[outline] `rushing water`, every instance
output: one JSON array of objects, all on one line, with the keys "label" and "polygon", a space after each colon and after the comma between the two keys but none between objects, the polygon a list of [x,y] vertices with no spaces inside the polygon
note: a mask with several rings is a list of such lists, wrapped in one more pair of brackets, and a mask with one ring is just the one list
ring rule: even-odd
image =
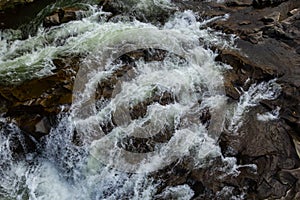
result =
[{"label": "rushing water", "polygon": [[[275,99],[278,95],[281,88],[273,81],[251,86],[248,91],[242,91],[241,101],[236,104],[228,104],[224,91],[222,73],[231,67],[214,61],[216,54],[203,46],[212,45],[221,45],[228,48],[233,48],[233,40],[224,39],[222,34],[203,27],[206,21],[198,22],[196,14],[190,11],[177,12],[163,25],[155,25],[121,17],[116,17],[107,22],[109,14],[94,6],[84,4],[87,10],[83,19],[67,23],[47,30],[40,27],[37,34],[25,40],[18,40],[18,31],[9,31],[1,32],[0,55],[0,78],[3,83],[18,84],[25,80],[49,75],[55,67],[52,59],[72,54],[82,54],[85,58],[80,62],[81,67],[75,81],[73,101],[70,111],[59,116],[59,123],[37,146],[37,151],[15,161],[12,149],[13,139],[24,143],[21,132],[15,124],[2,117],[0,123],[0,178],[0,199],[43,199],[47,200],[94,199],[191,199],[195,192],[186,184],[165,188],[162,193],[156,194],[161,180],[156,180],[148,174],[157,171],[187,156],[193,158],[191,162],[192,168],[200,168],[205,166],[209,160],[220,156],[227,167],[223,171],[225,175],[239,172],[234,158],[223,158],[217,142],[218,137],[224,127],[225,118],[230,121],[228,129],[235,132],[243,122],[243,116],[262,99]],[[131,76],[120,78],[110,100],[95,99],[97,84],[112,77],[112,75],[124,65],[112,62],[123,54],[136,50],[150,48],[165,50],[169,53],[162,61],[147,62],[142,59],[137,60]],[[169,140],[154,145],[152,151],[136,153],[124,150],[118,142],[126,137],[151,138],[167,127],[174,130]],[[137,12],[147,15],[177,8],[168,1],[132,1],[124,1],[126,12]],[[129,116],[130,108],[156,95],[160,96],[169,92],[174,100],[165,105],[153,101],[143,116],[133,119]],[[199,119],[206,108],[211,114],[211,124],[200,123]],[[99,125],[114,121],[114,128],[106,135]],[[76,146],[73,137],[75,130],[79,136],[81,144]],[[231,191],[229,186],[218,192],[220,196]],[[243,194],[231,197],[243,199]],[[259,119],[267,120],[265,116],[259,115]],[[215,19],[226,19],[225,15]]]}]

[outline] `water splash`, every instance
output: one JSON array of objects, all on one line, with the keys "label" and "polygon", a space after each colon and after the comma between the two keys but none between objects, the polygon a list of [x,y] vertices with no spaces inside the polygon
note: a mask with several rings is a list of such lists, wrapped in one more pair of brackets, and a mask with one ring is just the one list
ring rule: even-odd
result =
[{"label": "water splash", "polygon": [[240,128],[243,122],[243,116],[248,112],[251,107],[257,106],[260,101],[263,100],[273,100],[277,98],[280,94],[281,93],[281,89],[280,85],[276,83],[276,79],[274,79],[267,82],[262,82],[258,84],[252,84],[248,90],[249,91],[242,91],[242,94],[238,103],[236,107],[234,108],[233,115],[229,117],[231,121],[229,125],[229,130],[235,132]]},{"label": "water splash", "polygon": [[272,111],[260,114],[258,112],[257,116],[257,119],[260,121],[269,121],[279,119],[279,117],[280,107],[276,107],[276,109],[272,110]]}]

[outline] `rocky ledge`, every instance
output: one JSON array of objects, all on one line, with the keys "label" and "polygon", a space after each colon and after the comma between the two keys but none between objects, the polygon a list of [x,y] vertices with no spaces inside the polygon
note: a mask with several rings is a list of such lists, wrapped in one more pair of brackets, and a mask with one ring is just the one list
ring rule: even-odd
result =
[{"label": "rocky ledge", "polygon": [[[249,85],[245,83],[247,79],[256,82],[264,81],[276,78],[282,89],[281,94],[277,100],[271,101],[263,101],[248,115],[249,119],[239,130],[237,135],[225,132],[221,135],[220,142],[224,154],[235,156],[240,163],[247,164],[255,163],[257,167],[257,176],[241,173],[237,179],[241,182],[231,184],[240,188],[243,181],[248,183],[252,188],[247,199],[299,199],[300,183],[299,179],[300,171],[299,165],[300,113],[300,57],[299,53],[300,41],[300,2],[296,0],[270,1],[243,1],[233,0],[221,5],[213,3],[203,6],[204,9],[196,8],[204,16],[209,17],[222,14],[229,14],[228,20],[211,22],[208,26],[226,33],[233,33],[239,36],[237,40],[237,51],[231,51],[220,49],[220,54],[217,59],[230,65],[234,68],[226,74],[225,85],[227,95],[233,99],[239,99],[238,87],[242,87],[246,90]],[[280,107],[279,120],[275,122],[262,123],[255,119],[255,112],[268,111],[274,110],[276,107]]]},{"label": "rocky ledge", "polygon": [[[173,175],[166,173],[169,169],[150,175],[165,180],[161,187],[160,192],[169,186],[188,184],[195,192],[195,199],[209,199],[216,198],[215,193],[225,187],[229,187],[234,194],[245,194],[246,199],[300,199],[300,75],[300,0],[229,0],[224,3],[208,2],[200,2],[196,0],[183,1],[179,0],[172,1],[182,10],[190,9],[198,13],[201,18],[208,18],[228,14],[228,19],[212,21],[206,25],[212,29],[239,36],[236,42],[237,50],[230,50],[217,46],[211,48],[220,53],[216,60],[232,65],[232,69],[228,70],[225,75],[225,89],[230,101],[239,101],[241,88],[246,91],[252,83],[258,83],[276,78],[282,89],[280,96],[275,100],[262,102],[248,113],[248,117],[242,127],[235,134],[225,129],[219,140],[223,155],[235,157],[240,165],[257,165],[257,170],[241,169],[237,177],[230,176],[220,179],[215,170],[223,164],[218,159],[213,163],[211,168],[192,170],[185,159],[172,169]],[[58,59],[53,61],[57,67],[52,76],[31,80],[16,86],[10,86],[4,85],[0,87],[0,101],[2,106],[1,111],[8,118],[16,122],[25,133],[38,139],[49,132],[49,128],[54,124],[56,115],[62,111],[62,104],[67,111],[71,101],[71,93],[75,74],[78,69],[79,55],[71,57]],[[79,12],[75,9],[57,10],[45,18],[44,25],[49,26],[58,25],[64,22],[64,18],[67,13],[66,21],[75,19],[73,12]],[[266,122],[258,121],[255,114],[274,110],[280,108],[278,120]],[[115,15],[121,14],[109,1],[105,1],[104,9]],[[110,96],[111,83],[105,83],[99,95]],[[132,116],[143,114],[144,105],[138,105]],[[173,101],[166,96],[167,101]],[[159,20],[163,22],[163,18]]]}]

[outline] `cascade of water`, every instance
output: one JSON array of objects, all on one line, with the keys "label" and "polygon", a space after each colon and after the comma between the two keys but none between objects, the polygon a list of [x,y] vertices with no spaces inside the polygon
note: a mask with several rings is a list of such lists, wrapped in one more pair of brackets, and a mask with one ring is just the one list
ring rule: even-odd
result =
[{"label": "cascade of water", "polygon": [[[59,123],[44,140],[39,154],[17,161],[13,159],[9,136],[20,131],[12,124],[6,137],[0,128],[1,169],[0,196],[9,199],[60,199],[153,199],[159,185],[159,180],[155,180],[148,175],[186,157],[192,158],[191,169],[205,166],[209,160],[222,156],[217,140],[222,130],[225,115],[229,108],[224,91],[222,71],[229,67],[215,61],[215,53],[203,47],[199,41],[200,37],[208,44],[216,44],[229,47],[233,45],[232,41],[223,40],[221,33],[199,28],[206,22],[197,22],[195,14],[190,11],[178,12],[163,26],[158,27],[148,23],[143,23],[136,20],[129,22],[106,22],[107,13],[90,6],[87,16],[81,20],[71,22],[46,30],[41,28],[36,35],[25,40],[18,40],[15,32],[11,34],[1,32],[0,51],[0,77],[2,82],[19,83],[27,79],[49,75],[55,67],[51,60],[60,56],[77,53],[86,56],[80,62],[81,67],[75,80],[73,103],[69,112],[61,114]],[[114,63],[121,56],[142,49],[166,51],[165,59],[148,61],[143,58],[136,60],[132,69],[125,72],[126,76],[120,77],[113,90],[110,99],[96,99],[97,86],[103,82],[112,79],[119,70],[123,71],[124,63]],[[272,81],[251,87],[249,91],[245,92],[233,113],[231,129],[239,128],[245,108],[253,106],[260,100],[276,98],[279,90]],[[189,199],[195,194],[187,184],[168,188],[154,198],[172,199]],[[153,1],[149,5],[139,0],[137,9],[143,10],[152,5],[163,5],[168,9],[174,9],[169,1]],[[236,173],[236,160],[224,159],[228,166],[224,173]],[[132,138],[145,140],[145,152],[134,146]],[[147,108],[144,112],[133,115],[133,109],[140,104]],[[152,145],[153,138],[160,134],[168,138],[164,141],[157,141]],[[80,145],[74,144],[74,131],[78,134]],[[101,124],[114,124],[108,132]],[[167,102],[163,102],[165,95],[169,95]],[[227,193],[228,188],[219,192]],[[275,89],[267,90],[273,85]],[[147,104],[148,99],[154,100]],[[136,1],[129,1],[135,5]]]}]

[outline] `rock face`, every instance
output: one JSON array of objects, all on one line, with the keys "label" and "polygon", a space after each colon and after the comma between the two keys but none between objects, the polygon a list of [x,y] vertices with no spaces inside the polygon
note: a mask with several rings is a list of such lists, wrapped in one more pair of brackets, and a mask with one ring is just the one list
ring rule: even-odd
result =
[{"label": "rock face", "polygon": [[[256,165],[256,169],[252,168],[240,168],[238,176],[229,175],[220,179],[217,169],[223,166],[221,158],[212,161],[209,167],[197,169],[190,168],[188,158],[184,159],[172,169],[172,175],[168,174],[169,168],[164,169],[150,176],[157,177],[165,181],[157,192],[162,192],[166,187],[184,184],[188,184],[195,192],[194,199],[218,199],[217,193],[223,191],[223,198],[230,198],[222,188],[226,188],[234,194],[244,193],[246,199],[300,199],[300,78],[300,0],[232,0],[222,4],[214,2],[191,0],[184,1],[174,0],[173,2],[182,10],[190,9],[201,14],[205,19],[220,15],[229,14],[229,18],[225,21],[211,21],[207,26],[214,29],[239,36],[236,50],[225,49],[219,46],[214,47],[219,53],[215,60],[232,65],[232,69],[227,71],[225,75],[225,88],[229,101],[236,102],[240,99],[240,87],[247,91],[251,83],[258,83],[276,78],[282,89],[280,96],[275,100],[263,101],[247,114],[248,118],[235,134],[225,129],[221,135],[219,142],[224,157],[234,157],[239,165]],[[52,76],[39,79],[31,80],[17,86],[0,86],[0,110],[8,118],[15,121],[24,132],[38,139],[49,132],[49,128],[55,120],[55,116],[61,111],[61,105],[66,105],[66,110],[71,101],[73,78],[78,70],[79,56],[54,60],[57,69]],[[44,23],[46,27],[57,25],[76,19],[78,10],[69,8],[56,11],[45,18]],[[162,104],[174,101],[169,93],[161,96],[156,96],[132,108],[131,118],[137,118],[145,114],[145,108],[150,100]],[[271,111],[280,107],[278,120],[269,122],[259,121],[256,114]],[[97,95],[110,99],[116,79],[101,85]],[[111,11],[115,15],[121,15],[118,5],[107,0],[108,4],[102,4],[104,10]],[[135,76],[130,66],[125,66],[123,71],[116,72],[116,77],[123,76],[126,72],[129,77]],[[209,112],[207,112],[203,120],[209,121]],[[105,128],[109,132],[111,125],[107,124]],[[134,144],[127,149],[134,149],[136,144]],[[153,16],[149,15],[149,19],[144,21],[151,21]],[[159,21],[163,23],[165,16]]]},{"label": "rock face", "polygon": [[68,8],[61,8],[51,14],[44,19],[43,23],[44,27],[49,27],[62,24],[62,23],[66,23],[73,20],[80,19],[82,18],[83,14],[81,9],[80,8],[72,7]]},{"label": "rock face", "polygon": [[[237,88],[242,87],[245,91],[250,84],[277,78],[282,88],[282,93],[276,101],[264,101],[247,115],[249,119],[239,130],[237,134],[225,131],[220,138],[220,143],[224,155],[236,157],[240,164],[255,164],[257,168],[257,173],[242,171],[235,181],[229,180],[230,185],[237,189],[247,185],[247,199],[299,199],[299,144],[300,104],[299,91],[300,66],[299,45],[300,33],[299,25],[300,21],[299,12],[300,2],[295,0],[288,1],[255,1],[251,4],[242,4],[238,1],[232,1],[226,4],[203,4],[201,8],[192,6],[191,9],[202,10],[204,16],[211,17],[217,15],[229,13],[229,19],[225,21],[214,21],[207,26],[229,33],[233,33],[239,36],[237,43],[238,50],[219,49],[220,54],[216,59],[229,64],[234,68],[226,73],[225,85],[226,93],[231,99],[239,100],[240,94]],[[264,123],[257,121],[255,113],[274,110],[277,106],[280,107],[279,121],[275,123],[271,122]],[[214,186],[220,186],[221,182],[215,181]],[[202,186],[210,185],[204,182],[202,178]],[[189,4],[182,4],[186,9]]]},{"label": "rock face", "polygon": [[64,58],[53,60],[53,64],[57,65],[53,75],[39,79],[30,80],[23,83],[21,85],[11,86],[2,85],[0,91],[0,100],[6,105],[3,109],[5,112],[5,116],[15,120],[21,129],[31,135],[38,139],[42,136],[49,133],[49,126],[51,126],[51,121],[61,110],[61,105],[70,105],[72,101],[72,90],[74,78],[78,69],[78,62],[79,57],[75,57]]},{"label": "rock face", "polygon": [[148,22],[156,24],[163,23],[167,20],[171,13],[174,13],[177,9],[173,6],[167,1],[163,1],[159,2],[150,0],[151,1],[125,1],[125,2],[121,0],[104,0],[106,1],[101,1],[100,4],[102,7],[104,11],[106,11],[111,12],[113,17],[111,18],[118,20],[119,17],[123,17],[125,16],[135,18],[139,20],[139,21]]}]

